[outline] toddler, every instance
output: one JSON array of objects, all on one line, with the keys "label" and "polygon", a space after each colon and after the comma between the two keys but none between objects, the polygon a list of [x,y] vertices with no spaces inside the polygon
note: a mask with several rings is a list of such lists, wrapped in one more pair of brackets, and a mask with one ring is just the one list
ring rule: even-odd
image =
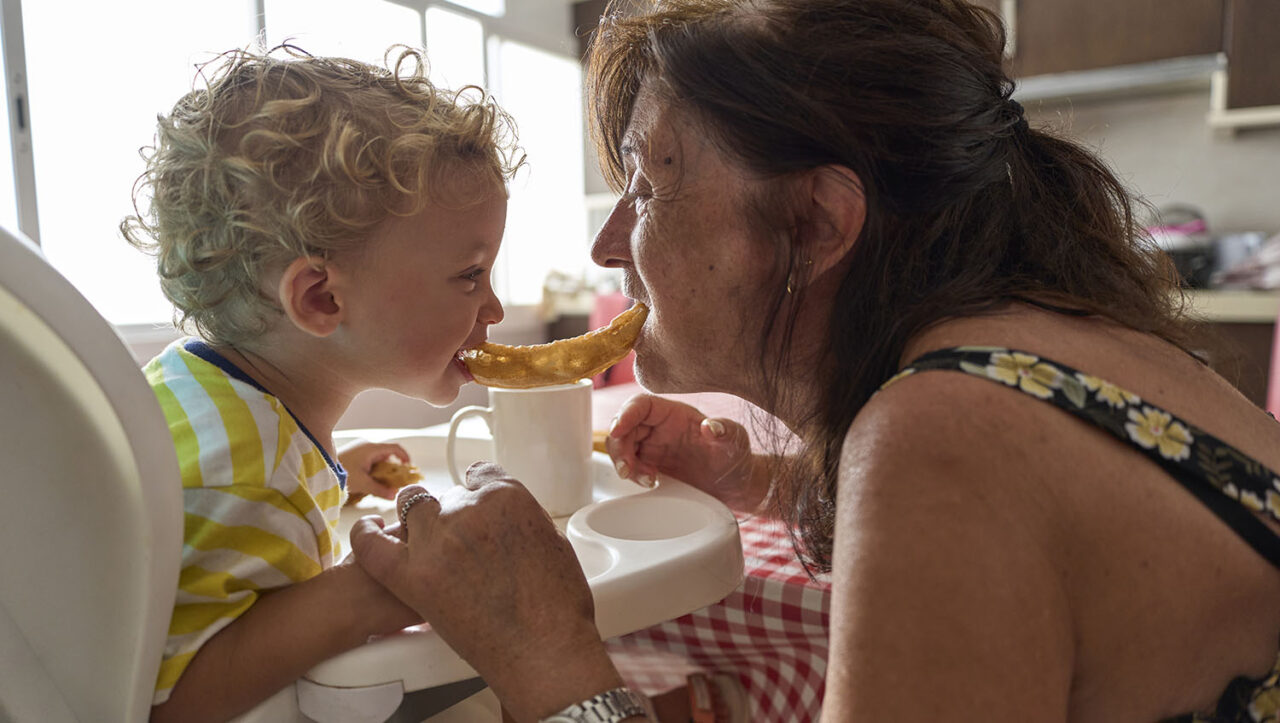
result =
[{"label": "toddler", "polygon": [[162,289],[175,308],[175,322],[194,335],[170,345],[144,368],[169,423],[181,470],[185,509],[183,568],[154,700],[152,720],[223,720],[254,707],[328,657],[418,621],[417,616],[355,565],[337,561],[336,523],[347,492],[393,494],[366,474],[376,461],[406,452],[395,445],[360,445],[339,456],[332,440],[332,430],[356,393],[384,387],[440,406],[451,403],[468,376],[456,355],[481,341],[504,313],[489,281],[505,225],[506,183],[519,165],[510,119],[482,93],[447,93],[426,80],[422,55],[408,48],[392,49],[386,70],[346,59],[313,57],[288,45],[261,54],[233,50],[200,70],[201,86],[181,98],[168,116],[160,116],[155,146],[145,150],[146,169],[134,188],[136,212],[120,225],[128,242],[155,255]]}]

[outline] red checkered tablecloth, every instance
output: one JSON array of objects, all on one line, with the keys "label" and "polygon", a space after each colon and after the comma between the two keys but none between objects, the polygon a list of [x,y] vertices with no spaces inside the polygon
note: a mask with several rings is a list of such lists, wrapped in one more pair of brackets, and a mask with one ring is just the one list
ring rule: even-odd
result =
[{"label": "red checkered tablecloth", "polygon": [[688,674],[699,671],[736,673],[748,694],[750,721],[789,723],[819,719],[828,653],[830,582],[825,576],[812,580],[798,560],[783,524],[759,517],[739,520],[746,570],[744,583],[720,602],[671,621],[608,641],[609,652],[628,685],[653,696],[683,685]]},{"label": "red checkered tablecloth", "polygon": [[[811,579],[797,558],[784,525],[774,520],[755,517],[739,519],[746,573],[743,584],[719,603],[670,621],[608,641],[610,653],[628,685],[653,696],[685,685],[687,675],[694,672],[736,673],[749,698],[748,721],[790,723],[818,720],[823,696],[828,647],[830,584],[829,578]],[[758,437],[765,414],[741,399],[720,393],[664,395],[695,406],[707,415],[733,418],[746,426],[757,450],[772,449],[770,439]],[[595,389],[593,393],[593,419],[597,429],[607,429],[618,409],[628,397],[643,390],[634,383]]]}]

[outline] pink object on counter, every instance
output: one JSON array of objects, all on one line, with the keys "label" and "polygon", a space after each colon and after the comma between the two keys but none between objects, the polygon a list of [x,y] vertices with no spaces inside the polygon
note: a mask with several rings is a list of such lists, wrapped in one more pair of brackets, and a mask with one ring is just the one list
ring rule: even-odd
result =
[{"label": "pink object on counter", "polygon": [[[607,294],[598,295],[588,319],[588,328],[594,330],[605,326],[615,317],[630,308],[633,301],[618,291]],[[633,365],[636,353],[632,351],[625,358],[594,377],[593,382],[594,387],[598,388],[631,382],[635,380]]]},{"label": "pink object on counter", "polygon": [[1202,219],[1194,219],[1180,224],[1159,225],[1150,227],[1146,230],[1151,233],[1170,233],[1186,235],[1193,234],[1197,234],[1207,232],[1208,228],[1206,222]]}]

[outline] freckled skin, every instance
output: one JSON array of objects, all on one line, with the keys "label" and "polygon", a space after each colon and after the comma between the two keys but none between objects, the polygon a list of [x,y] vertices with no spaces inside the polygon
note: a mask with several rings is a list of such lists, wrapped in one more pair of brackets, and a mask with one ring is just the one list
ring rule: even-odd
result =
[{"label": "freckled skin", "polygon": [[672,110],[648,87],[643,88],[623,141],[628,175],[626,191],[597,236],[592,253],[597,264],[624,269],[624,294],[648,304],[651,314],[637,343],[637,379],[650,390],[659,392],[726,391],[726,379],[746,377],[746,365],[756,358],[753,336],[761,328],[763,300],[773,280],[772,257],[740,211],[755,181],[745,169],[736,167],[699,134],[681,130],[693,127],[692,121]]}]

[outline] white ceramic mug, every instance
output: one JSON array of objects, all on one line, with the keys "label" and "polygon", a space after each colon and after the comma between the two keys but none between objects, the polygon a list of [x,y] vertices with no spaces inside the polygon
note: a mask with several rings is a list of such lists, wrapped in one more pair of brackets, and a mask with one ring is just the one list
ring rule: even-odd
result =
[{"label": "white ceramic mug", "polygon": [[496,463],[525,486],[553,518],[569,515],[592,501],[593,478],[592,469],[591,402],[592,380],[584,379],[572,384],[526,389],[489,388],[489,407],[469,406],[459,409],[451,418],[446,449],[447,465],[455,484],[464,485],[463,475],[457,470],[455,450],[458,426],[466,417],[475,416],[484,419],[493,437]]}]

